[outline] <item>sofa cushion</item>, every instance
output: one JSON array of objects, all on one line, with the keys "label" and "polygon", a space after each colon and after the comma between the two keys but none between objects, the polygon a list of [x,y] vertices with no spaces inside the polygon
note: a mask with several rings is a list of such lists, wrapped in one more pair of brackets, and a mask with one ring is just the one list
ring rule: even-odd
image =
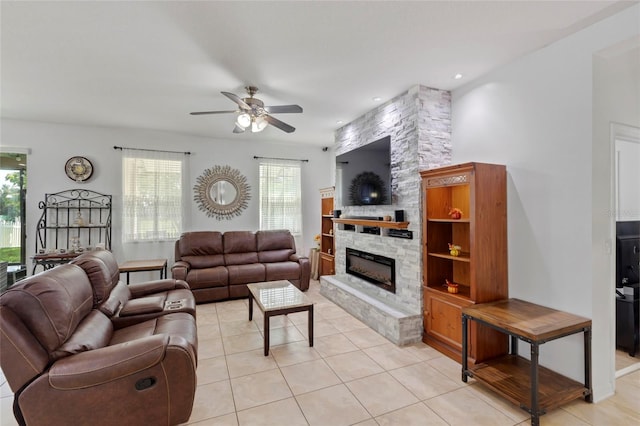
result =
[{"label": "sofa cushion", "polygon": [[300,278],[300,265],[295,262],[277,262],[275,263],[265,263],[266,275],[265,281],[288,280],[296,280]]},{"label": "sofa cushion", "polygon": [[249,231],[230,231],[223,234],[225,265],[236,265],[258,263],[259,261],[256,247],[256,238],[255,234]]},{"label": "sofa cushion", "polygon": [[269,231],[260,231],[256,232],[256,238],[259,262],[269,263],[272,262],[281,262],[288,261],[290,256],[295,253],[295,244],[292,236],[288,230],[271,230]]},{"label": "sofa cushion", "polygon": [[182,234],[176,245],[176,260],[183,260],[189,263],[192,268],[206,268],[220,266],[224,265],[223,248],[223,238],[221,232],[203,231],[191,232]]},{"label": "sofa cushion", "polygon": [[265,271],[265,265],[260,263],[253,263],[255,264],[233,265],[226,266],[229,271],[229,284],[232,285],[244,284],[265,281],[266,274]]},{"label": "sofa cushion", "polygon": [[113,288],[117,285],[120,280],[120,276],[119,267],[115,258],[111,252],[104,250],[83,253],[71,262],[81,267],[88,276],[93,288],[94,298],[94,306],[98,306],[108,299]]},{"label": "sofa cushion", "polygon": [[93,305],[93,292],[88,277],[80,267],[70,264],[63,264],[49,271],[29,277],[3,294],[2,303],[18,315],[20,319],[50,355],[53,352],[68,340],[83,319],[91,312]]},{"label": "sofa cushion", "polygon": [[113,331],[113,326],[109,318],[101,312],[97,310],[92,310],[79,325],[74,334],[61,346],[52,354],[52,359],[57,359],[82,352],[97,349],[107,346],[111,338]]},{"label": "sofa cushion", "polygon": [[222,266],[213,267],[202,269],[190,269],[187,275],[187,280],[190,284],[191,290],[196,289],[214,287],[227,286],[229,282],[228,277],[229,276],[227,267]]}]

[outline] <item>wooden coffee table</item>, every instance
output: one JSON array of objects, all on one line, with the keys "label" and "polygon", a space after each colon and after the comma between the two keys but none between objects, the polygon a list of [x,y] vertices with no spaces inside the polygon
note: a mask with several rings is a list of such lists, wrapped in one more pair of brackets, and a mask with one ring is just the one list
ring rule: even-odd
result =
[{"label": "wooden coffee table", "polygon": [[270,317],[278,315],[283,315],[297,312],[308,311],[308,324],[309,346],[313,347],[313,302],[308,299],[300,290],[288,281],[273,281],[260,283],[248,284],[249,294],[249,319],[251,322],[253,315],[253,301],[255,300],[264,315],[264,355],[268,357],[269,349],[269,336],[270,330],[269,323]]}]

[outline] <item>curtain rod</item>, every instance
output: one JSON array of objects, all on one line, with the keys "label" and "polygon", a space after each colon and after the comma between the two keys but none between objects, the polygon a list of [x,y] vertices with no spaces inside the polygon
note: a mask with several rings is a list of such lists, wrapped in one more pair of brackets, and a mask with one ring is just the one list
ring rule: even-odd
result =
[{"label": "curtain rod", "polygon": [[287,158],[269,157],[255,156],[252,158],[257,159],[262,159],[281,160],[292,161],[309,162],[309,160],[307,159],[293,159]]},{"label": "curtain rod", "polygon": [[171,151],[165,150],[147,149],[133,148],[117,146],[112,147],[116,150],[121,150],[126,149],[140,151],[158,152],[175,153],[187,155],[191,155],[191,152]]}]

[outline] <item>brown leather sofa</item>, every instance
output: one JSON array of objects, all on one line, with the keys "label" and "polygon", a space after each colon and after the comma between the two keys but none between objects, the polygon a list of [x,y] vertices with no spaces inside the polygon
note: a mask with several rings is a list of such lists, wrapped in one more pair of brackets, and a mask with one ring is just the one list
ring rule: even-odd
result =
[{"label": "brown leather sofa", "polygon": [[246,284],[266,281],[287,280],[303,291],[309,289],[310,271],[310,263],[307,257],[297,255],[293,237],[288,230],[275,230],[273,231],[232,231],[223,233],[211,231],[188,232],[181,235],[175,246],[175,263],[171,268],[173,278],[183,280],[189,284],[197,303],[201,303],[249,296]]},{"label": "brown leather sofa", "polygon": [[97,308],[102,297],[109,299],[109,291],[97,299],[88,276],[77,264],[66,264],[30,277],[15,285],[0,296],[0,365],[14,395],[14,413],[19,424],[38,425],[90,424],[95,426],[122,424],[164,424],[173,425],[185,422],[190,418],[196,387],[197,339],[195,317],[188,312],[160,313],[150,320],[141,315],[135,324],[116,328],[109,316]]},{"label": "brown leather sofa", "polygon": [[94,298],[94,306],[110,318],[116,329],[128,326],[172,312],[185,312],[195,316],[196,312],[194,297],[185,281],[173,279],[163,279],[127,285],[120,280],[119,267],[114,255],[110,251],[103,250],[84,253],[71,262],[83,268],[89,279],[93,288]]}]

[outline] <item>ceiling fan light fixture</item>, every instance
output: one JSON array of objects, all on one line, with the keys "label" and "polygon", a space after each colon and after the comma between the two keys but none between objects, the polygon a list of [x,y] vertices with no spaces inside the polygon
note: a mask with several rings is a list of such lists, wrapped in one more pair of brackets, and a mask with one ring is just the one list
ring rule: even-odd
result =
[{"label": "ceiling fan light fixture", "polygon": [[252,120],[251,127],[251,131],[255,133],[256,132],[260,132],[264,130],[268,124],[268,123],[264,117],[265,116],[257,116]]},{"label": "ceiling fan light fixture", "polygon": [[251,116],[247,113],[243,113],[239,115],[238,115],[236,123],[239,126],[243,128],[247,128],[248,127],[252,124],[252,120]]}]

